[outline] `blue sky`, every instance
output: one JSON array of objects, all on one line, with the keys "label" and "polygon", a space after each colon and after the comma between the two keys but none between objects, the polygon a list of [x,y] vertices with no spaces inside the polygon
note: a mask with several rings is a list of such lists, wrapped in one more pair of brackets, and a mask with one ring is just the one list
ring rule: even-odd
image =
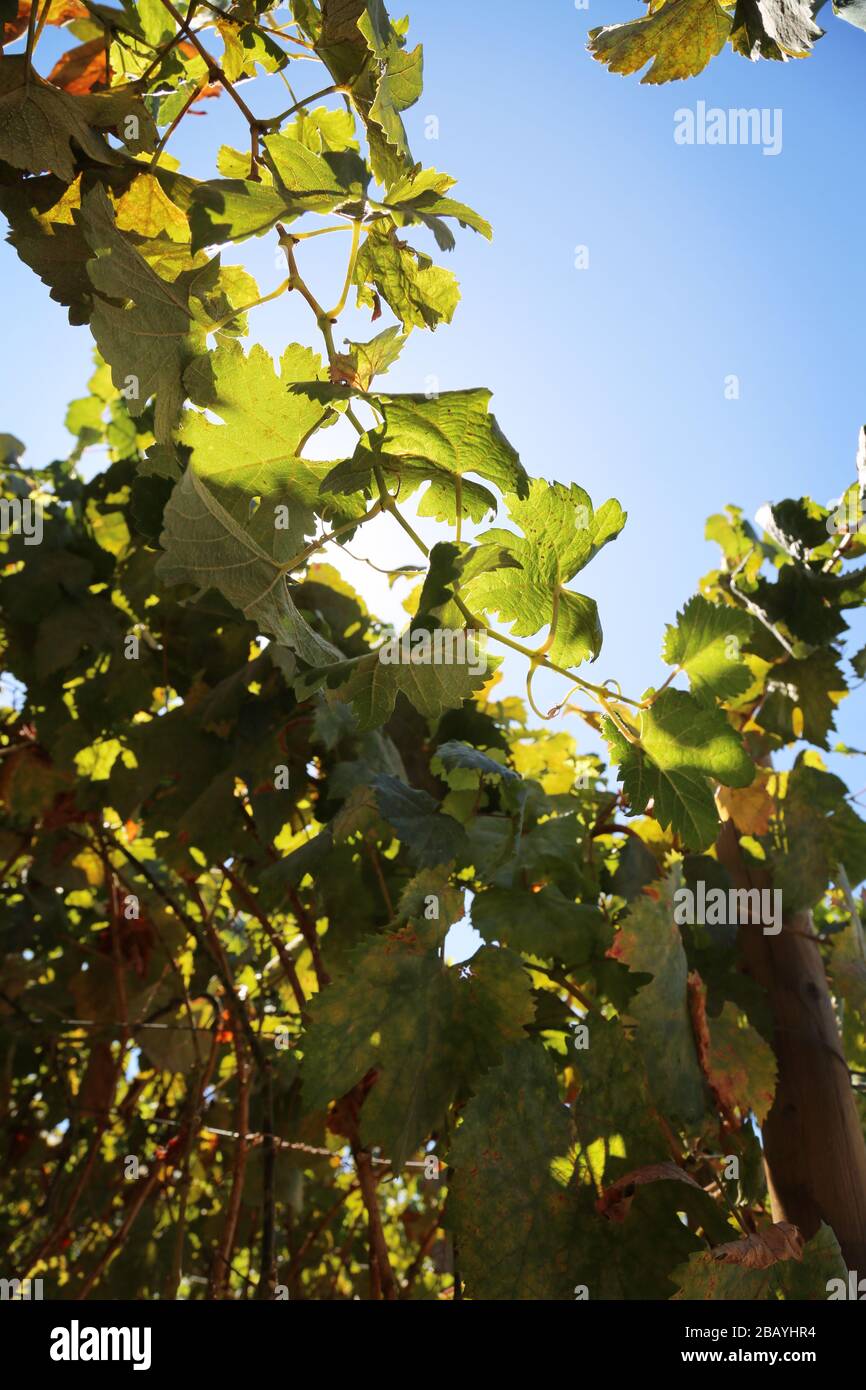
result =
[{"label": "blue sky", "polygon": [[[545,0],[532,6],[512,0],[415,0],[411,36],[425,43],[425,94],[406,120],[417,158],[459,177],[458,193],[494,223],[493,244],[464,231],[447,263],[459,274],[464,298],[452,327],[414,335],[388,384],[397,391],[489,385],[498,419],[532,475],[581,483],[596,502],[615,494],[630,514],[625,533],[585,572],[583,587],[599,600],[607,642],[590,678],[616,676],[633,696],[662,679],[661,634],[717,554],[702,538],[705,516],[735,501],[752,516],[762,502],[807,492],[826,502],[853,481],[857,431],[866,418],[862,349],[866,267],[861,250],[864,204],[861,133],[866,102],[866,34],[828,15],[828,34],[805,62],[751,64],[726,52],[692,83],[651,87],[608,73],[584,51],[587,28],[635,16],[638,0],[577,10],[570,0]],[[69,398],[82,394],[91,352],[87,329],[72,329],[35,277],[1,245],[3,396],[0,426],[25,440],[33,464],[69,451],[62,418]],[[773,158],[754,146],[682,146],[674,143],[675,111],[703,100],[711,107],[769,107],[782,111],[782,151]],[[169,147],[191,172],[208,177],[218,143],[246,144],[234,111],[225,99],[205,103],[206,115],[186,122]],[[292,339],[312,340],[304,306],[284,298],[256,312],[252,334],[276,354]],[[344,272],[342,239],[328,236],[304,247],[304,273],[326,296]],[[249,242],[239,253],[266,292],[282,279],[271,239]],[[351,548],[382,563],[414,559],[393,530]],[[371,606],[392,618],[400,613],[383,580],[355,567]],[[271,114],[287,105],[278,78],[256,83],[256,113]],[[858,694],[840,712],[839,730],[851,745],[864,742]],[[866,781],[866,757],[840,768],[855,791]],[[49,31],[39,45],[42,70],[65,43]],[[290,78],[300,94],[322,85],[299,65]],[[563,692],[558,682],[539,683],[539,703],[552,704]],[[373,335],[366,314],[349,319],[345,332]],[[518,663],[505,666],[508,686],[518,692],[524,675]],[[725,400],[725,377],[740,380],[740,400]],[[425,140],[426,119],[438,116],[439,140]],[[589,269],[574,268],[578,245],[589,250]],[[584,747],[589,746],[583,725],[573,728]]]}]

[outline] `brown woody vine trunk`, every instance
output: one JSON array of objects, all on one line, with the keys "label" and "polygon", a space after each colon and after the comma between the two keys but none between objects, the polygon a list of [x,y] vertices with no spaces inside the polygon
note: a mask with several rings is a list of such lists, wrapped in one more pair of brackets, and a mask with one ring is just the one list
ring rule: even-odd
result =
[{"label": "brown woody vine trunk", "polygon": [[[767,991],[774,1027],[773,1045],[780,1071],[775,1101],[762,1130],[766,1170],[774,1220],[794,1222],[809,1239],[823,1220],[835,1231],[848,1267],[866,1274],[866,1149],[822,959],[809,912],[799,912],[785,919],[779,935],[766,935],[757,923],[739,926],[741,966]],[[746,867],[732,822],[725,823],[718,840],[718,855],[737,888],[770,888],[770,873]]]}]

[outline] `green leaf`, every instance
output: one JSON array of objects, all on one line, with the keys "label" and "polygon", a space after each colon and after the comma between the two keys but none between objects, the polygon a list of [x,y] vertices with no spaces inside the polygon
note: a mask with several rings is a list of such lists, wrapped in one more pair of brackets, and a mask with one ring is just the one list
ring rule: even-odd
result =
[{"label": "green leaf", "polygon": [[825,1301],[828,1296],[828,1284],[831,1279],[843,1279],[847,1291],[849,1287],[848,1272],[837,1237],[830,1226],[821,1221],[818,1231],[805,1245],[802,1260],[786,1262],[776,1267],[779,1287],[783,1298],[787,1301]]},{"label": "green leaf", "polygon": [[465,832],[459,822],[439,809],[439,805],[429,793],[408,786],[394,777],[382,775],[374,779],[372,786],[379,811],[405,845],[413,861],[423,868],[430,868],[449,863],[463,852],[465,845]]},{"label": "green leaf", "polygon": [[[269,635],[315,667],[341,660],[342,653],[310,627],[291,599],[288,568],[293,547],[313,528],[315,509],[325,509],[318,487],[329,466],[298,458],[296,452],[321,415],[321,407],[285,389],[298,370],[305,376],[321,370],[319,358],[294,344],[284,354],[278,379],[269,355],[256,345],[247,358],[239,345],[226,343],[209,359],[203,359],[190,376],[190,390],[226,422],[220,426],[193,412],[186,415],[180,436],[192,450],[191,460],[166,507],[158,572],[165,584],[190,583],[201,592],[213,587]],[[251,516],[256,498],[261,503]],[[279,525],[287,514],[287,528]]]},{"label": "green leaf", "polygon": [[255,78],[257,65],[268,73],[274,73],[286,66],[289,61],[289,55],[270,34],[252,24],[237,25],[226,21],[216,23],[225,45],[222,67],[230,81],[234,82],[244,75]]},{"label": "green leaf", "polygon": [[423,90],[423,53],[420,45],[410,52],[404,48],[402,39],[391,29],[386,40],[381,20],[384,13],[381,7],[368,5],[357,25],[380,65],[374,100],[368,111],[368,120],[375,123],[381,130],[385,139],[403,162],[411,163],[411,156],[400,113],[416,103]]},{"label": "green leaf", "polygon": [[365,940],[352,952],[346,969],[311,1004],[312,1023],[304,1045],[303,1092],[307,1107],[314,1110],[343,1095],[373,1069],[378,1073],[361,1112],[361,1138],[366,1145],[379,1144],[398,1169],[410,1157],[442,1120],[449,1105],[502,1055],[503,1045],[522,1037],[533,1012],[529,980],[517,959],[506,952],[484,948],[476,954],[470,967],[448,967],[407,928],[397,934]]},{"label": "green leaf", "polygon": [[731,37],[732,48],[753,60],[759,57],[784,61],[789,57],[807,57],[816,40],[824,34],[814,20],[815,7],[811,0],[737,0]]},{"label": "green leaf", "polygon": [[385,205],[397,227],[419,223],[432,230],[440,250],[451,251],[456,243],[453,234],[441,219],[445,217],[455,218],[462,226],[470,228],[491,240],[493,234],[490,224],[467,206],[447,196],[448,190],[454,186],[456,180],[433,169],[412,171],[390,189]]},{"label": "green leaf", "polygon": [[827,735],[834,727],[834,711],[847,690],[847,683],[832,651],[817,651],[804,660],[789,659],[774,666],[767,679],[767,694],[757,718],[763,728],[789,742],[803,738],[823,748],[828,748]]},{"label": "green leaf", "polygon": [[568,1051],[568,1060],[576,1068],[580,1081],[580,1090],[574,1106],[575,1127],[583,1154],[597,1185],[607,1185],[640,1165],[669,1158],[669,1146],[652,1103],[646,1065],[639,1044],[629,1040],[623,1025],[618,1019],[594,1015],[584,1021],[588,1030],[587,1047]]},{"label": "green leaf", "polygon": [[557,887],[549,885],[536,892],[518,889],[487,889],[474,897],[471,909],[472,924],[486,942],[502,942],[520,952],[543,959],[554,959],[567,966],[585,966],[596,956],[603,956],[613,937],[601,913],[594,907],[569,901]]},{"label": "green leaf", "polygon": [[[166,442],[180,415],[186,393],[183,384],[184,370],[206,346],[206,330],[194,321],[189,299],[195,289],[204,287],[218,269],[218,263],[180,272],[172,282],[162,278],[147,262],[128,238],[117,229],[111,205],[102,187],[96,187],[82,202],[82,225],[86,239],[96,256],[88,264],[88,275],[99,297],[91,318],[91,328],[102,356],[111,366],[114,385],[126,393],[128,409],[135,418],[143,412],[151,396],[155,397],[154,431],[159,441]],[[118,307],[117,301],[126,301],[126,307]]]},{"label": "green leaf", "polygon": [[716,606],[699,596],[693,596],[678,616],[676,626],[667,626],[663,649],[664,661],[685,671],[689,678],[693,694],[700,699],[730,700],[743,693],[752,682],[752,676],[740,653],[742,645],[748,641],[752,630],[752,621],[742,611],[731,606]]},{"label": "green leaf", "polygon": [[143,106],[135,99],[124,93],[72,95],[46,82],[34,72],[28,77],[28,65],[24,54],[6,55],[0,66],[0,158],[16,168],[39,174],[47,171],[56,174],[67,183],[72,182],[76,173],[72,142],[99,164],[121,165],[125,158],[110,146],[100,131],[122,127],[128,117],[136,124],[128,126],[137,133],[127,141],[130,150],[152,148],[153,124]]},{"label": "green leaf", "polygon": [[[497,781],[521,783],[520,775],[505,763],[497,761],[491,756],[465,743],[455,740],[450,740],[439,745],[431,761],[431,771],[440,775],[444,774],[452,788],[477,787],[481,777],[489,777]],[[463,773],[469,774],[464,779]]]},{"label": "green leaf", "polygon": [[652,63],[641,83],[657,84],[697,76],[721,50],[730,35],[732,22],[730,14],[723,9],[720,0],[666,0],[645,17],[621,24],[595,28],[590,31],[588,47],[593,57],[617,73],[631,74]]},{"label": "green leaf", "polygon": [[[474,546],[464,542],[437,542],[430,551],[428,559],[429,567],[422,586],[411,628],[413,640],[417,631],[440,628],[451,631],[453,637],[464,635],[466,640],[477,644],[479,655],[484,651],[484,634],[466,628],[466,620],[456,601],[458,588],[478,575],[513,567],[515,562],[507,551],[492,544]],[[456,660],[456,653],[446,651],[443,645],[443,660]]]},{"label": "green leaf", "polygon": [[345,109],[332,110],[321,106],[310,110],[302,110],[294,121],[282,127],[279,133],[284,137],[294,139],[316,154],[360,149],[355,136],[355,120],[351,113]]},{"label": "green leaf", "polygon": [[531,636],[550,624],[556,614],[555,634],[546,655],[555,663],[569,666],[597,656],[603,639],[596,601],[564,587],[622,528],[627,517],[616,500],[609,500],[595,511],[587,493],[575,484],[566,487],[536,478],[521,496],[508,496],[509,516],[523,532],[522,538],[498,528],[485,532],[480,540],[506,548],[521,568],[478,577],[466,585],[469,604],[498,614],[510,624],[513,636]]},{"label": "green leaf", "polygon": [[413,919],[419,922],[429,921],[428,912],[431,900],[435,899],[437,931],[440,941],[444,941],[448,929],[465,916],[465,895],[463,889],[450,884],[451,869],[449,864],[419,870],[408,882],[401,893],[394,922],[402,925]]},{"label": "green leaf", "polygon": [[416,102],[422,90],[422,52],[420,46],[410,52],[405,51],[406,20],[396,27],[390,21],[381,0],[323,0],[320,27],[312,13],[307,12],[306,0],[302,0],[305,10],[303,23],[315,43],[317,52],[337,83],[347,90],[366,127],[372,167],[377,180],[387,185],[397,179],[412,162],[400,113]]},{"label": "green leaf", "polygon": [[414,250],[398,238],[396,226],[391,218],[381,218],[371,225],[356,260],[353,282],[357,288],[357,304],[372,308],[376,317],[378,308],[377,295],[384,299],[406,330],[414,326],[435,329],[440,322],[450,323],[460,297],[458,282],[452,272],[434,265],[430,257]]},{"label": "green leaf", "polygon": [[[326,485],[336,491],[372,490],[373,467],[379,467],[387,483],[399,482],[401,498],[410,497],[423,482],[431,483],[419,507],[419,513],[455,523],[459,485],[462,514],[477,522],[497,506],[494,494],[467,476],[473,472],[501,489],[526,497],[529,481],[517,455],[488,409],[492,393],[484,389],[447,392],[431,399],[421,395],[389,396],[372,395],[366,398],[384,417],[384,425],[361,440],[352,459],[340,464],[326,480]],[[507,543],[515,538],[506,532]]]},{"label": "green leaf", "polygon": [[710,779],[735,787],[749,786],[755,777],[754,765],[722,711],[702,706],[688,693],[670,689],[661,694],[649,709],[641,711],[639,718],[640,747],[629,742],[610,720],[604,722],[603,733],[619,766],[621,781],[634,811],[645,811],[652,800],[654,818],[665,828],[670,827],[692,850],[701,851],[713,842],[719,825]]},{"label": "green leaf", "polygon": [[76,325],[88,322],[91,311],[93,289],[85,267],[92,254],[75,219],[80,197],[78,181],[68,186],[54,175],[44,175],[9,186],[0,184],[0,208],[10,224],[7,238],[23,262],[29,266],[50,289],[52,299],[68,308],[70,324]]},{"label": "green leaf", "polygon": [[290,211],[285,194],[267,183],[233,178],[198,183],[193,190],[190,217],[193,251],[209,246],[242,241],[253,236],[260,236],[272,229],[278,221],[299,215]]},{"label": "green leaf", "polygon": [[829,511],[807,498],[788,499],[776,504],[766,504],[759,509],[756,520],[773,542],[790,557],[801,564],[805,564],[818,551],[828,555],[832,554],[835,547],[834,539],[828,536],[827,523]]},{"label": "green leaf", "polygon": [[304,459],[300,455],[305,443],[329,413],[310,396],[290,391],[293,382],[325,378],[326,372],[317,353],[294,343],[286,348],[276,371],[270,355],[257,343],[247,356],[238,343],[223,341],[214,353],[198,359],[186,374],[185,384],[190,394],[209,414],[186,411],[178,435],[179,442],[192,450],[191,465],[198,481],[247,536],[279,564],[287,564],[315,532],[317,515],[339,524],[363,514],[361,499],[332,496],[321,491],[322,480],[331,467],[329,462]]},{"label": "green leaf", "polygon": [[567,1157],[572,1141],[568,1110],[560,1100],[554,1071],[549,1057],[538,1042],[523,1041],[507,1049],[502,1064],[485,1076],[467,1108],[451,1150],[451,1178],[446,1221],[455,1232],[460,1252],[460,1269],[469,1297],[478,1300],[542,1300],[572,1298],[578,1254],[578,1205],[574,1191],[551,1175],[552,1166]]},{"label": "green leaf", "polygon": [[815,907],[842,863],[852,883],[860,883],[866,876],[866,824],[856,813],[848,801],[845,785],[840,779],[800,760],[789,775],[776,804],[776,815],[771,825],[768,846],[775,882],[782,892],[786,913]]},{"label": "green leaf", "polygon": [[741,1018],[740,1009],[727,1000],[718,1018],[708,1018],[710,1046],[707,1061],[707,1073],[714,1090],[730,1108],[736,1108],[743,1112],[752,1111],[759,1125],[763,1124],[775,1096],[777,1077],[777,1063],[772,1049],[756,1030]]},{"label": "green leaf", "polygon": [[411,706],[427,719],[437,719],[447,710],[460,708],[465,700],[471,699],[489,679],[488,669],[478,670],[473,662],[446,664],[382,663],[377,653],[355,665],[349,680],[336,691],[341,699],[352,701],[362,730],[374,728],[387,721],[393,712],[398,694],[404,694]]},{"label": "green leaf", "polygon": [[389,460],[421,467],[429,476],[438,474],[452,480],[473,473],[491,483],[503,492],[515,493],[522,498],[528,495],[528,479],[516,452],[505,437],[489,407],[492,391],[479,389],[445,392],[431,399],[422,395],[378,396],[373,400],[384,416],[384,429],[371,438],[378,452]]},{"label": "green leaf", "polygon": [[318,154],[290,135],[273,134],[265,137],[264,144],[268,164],[274,176],[276,188],[285,196],[288,214],[293,217],[307,212],[330,213],[348,204],[363,202],[368,176],[365,164],[356,150],[346,150]]},{"label": "green leaf", "polygon": [[399,357],[408,335],[401,332],[398,326],[392,326],[384,330],[370,341],[364,343],[347,341],[347,352],[339,359],[350,365],[355,379],[355,384],[363,391],[367,391],[374,377],[386,372]]},{"label": "green leaf", "polygon": [[866,937],[858,903],[846,884],[845,891],[845,905],[849,919],[832,935],[827,973],[834,994],[840,1002],[840,1009],[844,1053],[849,1063],[861,1068],[866,1060]]},{"label": "green leaf", "polygon": [[651,974],[651,982],[640,987],[627,1009],[638,1023],[637,1043],[645,1063],[655,1104],[663,1114],[673,1117],[682,1124],[694,1126],[700,1122],[707,1106],[704,1082],[698,1062],[687,997],[688,966],[680,932],[673,918],[673,884],[668,878],[661,887],[661,898],[644,895],[633,903],[614,940],[610,955],[628,965],[631,971]]},{"label": "green leaf", "polygon": [[[384,455],[375,456],[362,440],[357,447],[353,457],[340,463],[326,479],[327,485],[336,492],[351,493],[361,490],[370,495],[375,487],[373,469],[376,462],[381,469],[384,481],[391,487],[398,481],[402,499],[413,496],[419,487],[428,483],[427,489],[417,505],[418,516],[432,517],[441,523],[454,525],[457,517],[457,485],[453,477],[445,472],[440,472],[423,463],[411,463]],[[463,478],[460,489],[460,503],[463,518],[479,523],[497,509],[496,497],[490,490],[468,478]]]},{"label": "green leaf", "polygon": [[[818,1232],[803,1248],[801,1261],[795,1258],[781,1238],[774,1243],[781,1252],[781,1257],[773,1260],[772,1253],[761,1250],[761,1238],[769,1235],[772,1241],[779,1227],[764,1228],[756,1236],[692,1255],[687,1262],[671,1275],[679,1290],[674,1296],[676,1300],[771,1300],[775,1298],[826,1301],[828,1280],[841,1277],[847,1288],[847,1272],[836,1237],[830,1227],[822,1222]],[[749,1255],[758,1261],[757,1265],[749,1263]]]}]

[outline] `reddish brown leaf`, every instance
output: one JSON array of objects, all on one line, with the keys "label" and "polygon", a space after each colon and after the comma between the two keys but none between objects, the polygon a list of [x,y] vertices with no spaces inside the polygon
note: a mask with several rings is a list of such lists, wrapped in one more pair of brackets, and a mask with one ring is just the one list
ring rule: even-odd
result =
[{"label": "reddish brown leaf", "polygon": [[[88,18],[88,9],[78,0],[53,0],[47,19],[47,23],[56,26],[61,26],[74,20]],[[8,44],[19,37],[27,30],[31,9],[31,0],[19,0],[17,17],[4,23],[2,31],[2,45]]]},{"label": "reddish brown leaf", "polygon": [[740,1123],[735,1114],[753,1111],[761,1124],[772,1105],[776,1084],[776,1067],[770,1048],[751,1027],[742,1027],[734,1005],[727,1001],[720,1016],[710,1021],[706,1011],[706,990],[699,974],[693,971],[688,976],[688,1002],[700,1066],[713,1094],[716,1105],[730,1128],[738,1128]]},{"label": "reddish brown leaf", "polygon": [[685,1183],[701,1191],[699,1184],[687,1173],[672,1161],[646,1165],[626,1175],[605,1190],[596,1203],[596,1210],[610,1220],[621,1222],[626,1218],[634,1192],[638,1186],[659,1181],[677,1181]]},{"label": "reddish brown leaf", "polygon": [[738,1264],[751,1269],[766,1269],[779,1262],[793,1259],[798,1261],[802,1260],[804,1241],[798,1227],[786,1222],[775,1224],[768,1229],[748,1236],[743,1239],[718,1246],[712,1251],[713,1259],[720,1262]]},{"label": "reddish brown leaf", "polygon": [[74,95],[82,95],[92,92],[97,86],[110,86],[111,70],[107,63],[105,42],[103,36],[98,36],[73,48],[61,56],[48,76],[48,81]]},{"label": "reddish brown leaf", "polygon": [[711,1075],[710,1056],[711,1046],[706,1008],[706,991],[698,971],[691,971],[688,976],[687,983],[688,1004],[700,1066],[710,1086],[717,1106],[731,1127],[736,1129],[737,1123],[729,1099],[722,1093],[715,1078]]},{"label": "reddish brown leaf", "polygon": [[330,369],[330,380],[335,384],[345,385],[357,389],[361,389],[361,382],[351,358],[347,356],[338,354],[333,359]]}]

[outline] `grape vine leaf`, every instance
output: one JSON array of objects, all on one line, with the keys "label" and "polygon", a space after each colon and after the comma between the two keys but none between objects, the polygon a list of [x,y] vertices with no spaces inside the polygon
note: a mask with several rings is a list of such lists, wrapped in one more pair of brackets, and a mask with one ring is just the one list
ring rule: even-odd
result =
[{"label": "grape vine leaf", "polygon": [[289,220],[291,214],[285,195],[265,182],[240,178],[211,179],[196,185],[191,195],[190,225],[193,251],[203,247],[241,241],[269,232],[280,219]]},{"label": "grape vine leaf", "polygon": [[601,625],[595,601],[564,586],[624,527],[626,516],[619,503],[611,498],[595,511],[587,493],[575,484],[567,486],[534,479],[527,491],[507,497],[509,516],[523,532],[522,538],[498,527],[484,533],[479,540],[504,547],[521,568],[475,577],[465,585],[470,603],[499,614],[517,637],[531,636],[554,620],[554,635],[546,654],[556,663],[569,666],[597,656],[603,643]]},{"label": "grape vine leaf", "polygon": [[673,882],[669,878],[657,889],[650,889],[633,902],[616,935],[610,954],[636,972],[651,974],[652,980],[640,987],[626,1010],[638,1023],[638,1045],[648,1072],[652,1095],[659,1110],[687,1125],[698,1124],[706,1109],[706,1095],[689,1012],[687,988],[688,967],[682,939],[673,915]]},{"label": "grape vine leaf", "polygon": [[373,780],[372,787],[380,814],[391,825],[412,858],[422,868],[430,868],[449,863],[460,855],[465,847],[465,833],[460,823],[441,809],[433,797],[423,790],[410,787],[393,776],[381,775]]},{"label": "grape vine leaf", "polygon": [[[419,506],[419,514],[455,523],[459,488],[463,515],[479,521],[496,506],[494,494],[467,475],[474,473],[501,489],[523,497],[528,494],[528,479],[519,457],[502,432],[489,407],[492,392],[480,389],[446,392],[431,398],[418,394],[399,396],[373,395],[365,397],[385,419],[383,425],[360,441],[353,457],[338,465],[325,481],[325,486],[342,491],[371,490],[374,466],[380,468],[386,481],[399,483],[401,497],[410,496],[425,481],[430,485]],[[518,564],[516,557],[507,563]]]},{"label": "grape vine leaf", "polygon": [[[297,370],[306,376],[321,369],[317,355],[294,344],[285,351],[278,378],[268,353],[256,346],[247,358],[238,344],[227,344],[196,365],[189,378],[190,391],[225,421],[221,426],[189,411],[180,434],[193,453],[166,506],[157,571],[165,584],[191,583],[200,591],[216,588],[262,630],[315,667],[340,661],[343,653],[311,628],[292,599],[287,568],[293,547],[313,526],[315,509],[325,505],[319,493],[320,477],[330,466],[298,458],[298,449],[321,418],[321,407],[284,389]],[[288,507],[288,526],[278,527],[275,507]],[[251,506],[258,497],[262,503],[251,517]]]},{"label": "grape vine leaf", "polygon": [[384,373],[392,366],[399,356],[408,336],[396,325],[385,329],[366,343],[347,341],[345,353],[339,355],[338,362],[351,373],[351,385],[364,392],[368,391],[374,377]]},{"label": "grape vine leaf", "polygon": [[731,40],[733,49],[752,59],[759,57],[784,61],[790,56],[802,57],[807,55],[824,32],[817,24],[814,17],[815,7],[811,0],[737,0],[733,21]]},{"label": "grape vine leaf", "polygon": [[826,1300],[828,1280],[839,1277],[847,1284],[847,1272],[836,1237],[829,1226],[823,1222],[814,1237],[804,1245],[796,1227],[780,1223],[736,1242],[692,1254],[686,1264],[675,1270],[671,1277],[677,1285],[676,1300],[765,1300],[780,1297],[806,1301]]},{"label": "grape vine leaf", "polygon": [[450,323],[460,298],[459,285],[453,273],[434,264],[430,257],[410,247],[398,237],[395,222],[388,217],[378,219],[369,229],[357,258],[353,274],[358,306],[371,307],[375,318],[379,309],[378,296],[385,300],[406,330],[416,327],[435,329],[440,322]]},{"label": "grape vine leaf", "polygon": [[346,968],[311,1004],[312,1021],[304,1047],[303,1092],[308,1109],[317,1109],[347,1092],[374,1068],[377,1077],[363,1105],[360,1134],[365,1144],[379,1144],[398,1169],[442,1119],[450,1103],[501,1057],[504,1045],[524,1036],[524,1027],[534,1016],[529,979],[515,955],[493,948],[483,948],[473,957],[470,968],[444,966],[436,950],[429,949],[410,926],[395,934],[365,940],[352,952]]},{"label": "grape vine leaf", "polygon": [[544,1048],[537,1041],[524,1041],[507,1048],[501,1065],[486,1073],[467,1108],[451,1150],[452,1177],[445,1220],[459,1242],[461,1270],[469,1296],[474,1299],[509,1300],[572,1299],[580,1240],[578,1203],[574,1190],[550,1174],[553,1164],[566,1158],[573,1142],[568,1109],[560,1102],[554,1070]]},{"label": "grape vine leaf", "polygon": [[776,810],[766,842],[776,884],[782,892],[786,912],[815,907],[841,862],[852,882],[861,882],[866,876],[866,823],[856,813],[849,802],[843,781],[800,758],[781,786],[776,801]]},{"label": "grape vine leaf", "polygon": [[602,732],[619,766],[620,776],[634,811],[644,811],[652,800],[653,813],[663,827],[669,827],[693,850],[703,850],[711,844],[718,830],[718,819],[710,778],[732,787],[747,787],[754,781],[755,767],[722,710],[707,708],[686,692],[670,689],[663,692],[648,709],[641,711],[639,722],[640,746],[629,742],[611,720],[605,719]]},{"label": "grape vine leaf", "polygon": [[802,660],[790,658],[775,667],[767,682],[767,694],[760,711],[759,722],[764,729],[789,741],[803,737],[820,747],[827,748],[827,735],[834,727],[834,712],[847,690],[847,683],[832,651],[820,650]]},{"label": "grape vine leaf", "polygon": [[678,616],[676,626],[667,626],[663,649],[664,661],[685,671],[689,678],[693,694],[700,700],[730,700],[743,693],[751,684],[752,676],[740,654],[742,645],[747,642],[752,630],[752,621],[742,611],[731,606],[714,605],[698,595],[691,598]]},{"label": "grape vine leaf", "polygon": [[54,175],[43,175],[10,185],[0,184],[0,209],[9,221],[8,240],[22,260],[50,287],[51,298],[68,309],[70,324],[77,325],[89,322],[93,291],[86,267],[92,254],[74,217],[80,206],[80,180],[67,184]]},{"label": "grape vine leaf", "polygon": [[[390,24],[386,35],[381,5],[368,5],[358,24],[378,65],[378,78],[373,102],[365,113],[368,126],[372,122],[381,129],[384,139],[404,165],[411,163],[411,155],[401,114],[416,103],[423,91],[423,50],[419,44],[409,52],[402,37]],[[387,179],[390,174],[393,160],[377,158],[377,143],[374,139],[371,143],[372,162]]]},{"label": "grape vine leaf", "polygon": [[669,1147],[651,1097],[646,1065],[639,1046],[628,1038],[620,1020],[599,1015],[587,1020],[588,1046],[573,1053],[574,1065],[581,1083],[574,1106],[575,1128],[584,1158],[598,1186],[609,1184],[637,1166],[668,1158]]},{"label": "grape vine leaf", "polygon": [[705,986],[695,971],[689,977],[689,1000],[695,1039],[702,1069],[718,1103],[728,1114],[738,1110],[744,1117],[752,1111],[759,1125],[763,1124],[775,1098],[778,1068],[773,1050],[730,1000],[725,1001],[721,1013],[714,1017],[707,1014]]},{"label": "grape vine leaf", "polygon": [[[83,199],[81,216],[84,234],[95,256],[88,264],[88,275],[99,297],[91,318],[91,327],[102,357],[110,364],[115,387],[128,392],[128,408],[133,417],[142,414],[150,397],[155,395],[154,432],[159,442],[167,442],[182,410],[185,394],[182,377],[186,368],[206,347],[206,329],[194,320],[190,300],[192,293],[212,283],[219,269],[217,260],[179,273],[173,282],[162,278],[117,227],[112,207],[102,187],[96,187]],[[127,307],[119,307],[117,301],[126,301]]]},{"label": "grape vine leaf", "polygon": [[505,437],[489,408],[492,392],[483,388],[442,393],[429,399],[423,395],[377,396],[374,401],[384,414],[384,429],[374,437],[376,450],[391,461],[397,460],[425,467],[453,479],[474,473],[503,491],[527,497],[528,480],[517,453]]},{"label": "grape vine leaf", "polygon": [[332,671],[312,671],[299,688],[300,693],[307,694],[312,683],[319,683],[325,676],[337,700],[351,703],[356,714],[358,732],[365,732],[386,723],[393,713],[398,696],[402,694],[421,715],[435,720],[447,710],[460,708],[465,700],[471,699],[489,679],[488,665],[480,666],[473,661],[416,663],[399,661],[383,663],[377,650],[360,660],[335,666]]},{"label": "grape vine leaf", "polygon": [[317,515],[339,525],[364,514],[361,499],[330,495],[321,491],[322,480],[332,464],[300,457],[306,441],[322,423],[329,412],[310,397],[287,389],[298,380],[325,379],[326,373],[319,355],[295,343],[285,348],[277,372],[270,354],[256,343],[246,355],[238,342],[222,341],[214,353],[199,357],[185,374],[184,384],[191,397],[208,412],[186,411],[176,438],[189,449],[197,484],[206,488],[235,523],[279,564],[287,564],[315,531]]},{"label": "grape vine leaf", "polygon": [[568,966],[585,966],[596,956],[602,956],[611,943],[612,935],[601,913],[595,907],[570,901],[555,885],[546,885],[538,892],[515,889],[490,888],[476,894],[471,907],[472,924],[486,942],[501,942],[518,951],[543,959],[554,959]]},{"label": "grape vine leaf", "polygon": [[317,53],[328,67],[335,81],[347,90],[366,127],[372,168],[378,180],[387,184],[397,179],[412,162],[401,114],[418,100],[423,86],[423,53],[420,45],[410,51],[406,50],[405,23],[393,26],[380,0],[324,0],[321,11],[321,25],[317,33],[315,22],[306,18],[307,28],[315,40]]},{"label": "grape vine leaf", "polygon": [[432,168],[411,171],[389,190],[385,204],[397,226],[421,223],[432,231],[440,250],[451,251],[455,245],[454,234],[442,220],[445,216],[455,218],[461,226],[471,228],[488,239],[492,239],[492,229],[489,223],[467,206],[447,196],[457,180]]},{"label": "grape vine leaf", "polygon": [[69,184],[76,176],[73,142],[88,156],[99,163],[117,165],[123,163],[123,157],[110,146],[101,132],[119,126],[129,117],[136,137],[129,140],[129,150],[153,148],[154,125],[142,104],[130,96],[118,92],[84,95],[70,95],[45,81],[35,72],[29,72],[25,55],[6,55],[0,66],[0,158],[14,167],[38,174],[52,172]]},{"label": "grape vine leaf", "polygon": [[700,73],[721,50],[731,33],[732,18],[718,0],[667,0],[664,4],[654,7],[647,16],[625,23],[595,28],[590,31],[588,46],[592,56],[618,74],[632,74],[651,63],[641,83],[657,84],[692,77]]},{"label": "grape vine leaf", "polygon": [[355,136],[355,122],[350,111],[341,109],[333,110],[322,106],[311,109],[302,109],[294,121],[281,127],[280,135],[297,140],[316,154],[349,150],[358,151],[359,146]]}]

